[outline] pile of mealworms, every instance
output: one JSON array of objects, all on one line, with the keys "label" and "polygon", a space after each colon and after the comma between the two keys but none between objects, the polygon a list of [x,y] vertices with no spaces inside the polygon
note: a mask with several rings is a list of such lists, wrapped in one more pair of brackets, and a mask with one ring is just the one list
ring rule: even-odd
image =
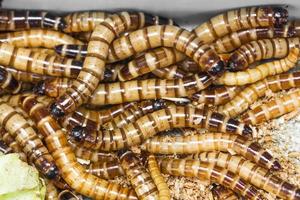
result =
[{"label": "pile of mealworms", "polygon": [[[181,27],[171,19],[135,11],[114,13],[99,11],[85,11],[58,14],[44,11],[22,10],[0,10],[0,126],[0,150],[4,153],[18,152],[20,159],[36,167],[47,186],[46,199],[137,200],[159,200],[176,199],[166,180],[166,176],[194,178],[208,183],[212,194],[202,199],[265,199],[268,195],[289,200],[300,200],[300,185],[295,185],[275,174],[282,169],[280,161],[265,147],[258,142],[259,124],[295,111],[300,107],[300,72],[293,70],[298,63],[300,39],[300,22],[288,20],[288,12],[285,8],[265,6],[242,8],[225,12],[196,27],[190,31]],[[285,91],[285,95],[257,103],[262,98],[269,92],[277,93]],[[195,193],[181,199],[190,199]]]}]

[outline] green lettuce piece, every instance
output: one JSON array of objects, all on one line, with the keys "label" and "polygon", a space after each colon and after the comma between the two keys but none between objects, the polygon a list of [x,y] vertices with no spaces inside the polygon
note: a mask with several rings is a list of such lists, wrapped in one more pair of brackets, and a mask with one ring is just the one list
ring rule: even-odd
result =
[{"label": "green lettuce piece", "polygon": [[20,160],[17,154],[8,154],[0,156],[0,200],[31,200],[43,200],[45,197],[45,193],[46,189],[44,183],[39,177],[38,171],[35,168]]}]

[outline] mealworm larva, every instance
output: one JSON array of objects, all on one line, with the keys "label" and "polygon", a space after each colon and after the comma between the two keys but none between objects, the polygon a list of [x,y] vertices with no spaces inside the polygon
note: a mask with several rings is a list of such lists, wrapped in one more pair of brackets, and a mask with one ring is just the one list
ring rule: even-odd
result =
[{"label": "mealworm larva", "polygon": [[235,86],[231,87],[223,86],[219,86],[215,87],[209,88],[206,89],[193,94],[191,97],[192,102],[197,104],[214,105],[219,105],[224,104],[228,102],[236,96],[242,89],[241,87],[237,87]]},{"label": "mealworm larva", "polygon": [[243,85],[254,83],[267,77],[268,76],[277,75],[275,74],[280,74],[289,70],[294,67],[297,63],[299,54],[299,48],[292,48],[286,58],[265,63],[255,67],[256,68],[246,69],[245,71],[231,72],[225,72],[215,83],[219,84],[232,86]]},{"label": "mealworm larva", "polygon": [[71,77],[75,78],[78,74],[82,67],[82,62],[71,59],[62,58],[58,56],[41,53],[37,52],[33,52],[29,49],[21,48],[14,47],[14,46],[7,43],[0,43],[0,64],[5,66],[9,66],[19,70],[43,75]]},{"label": "mealworm larva", "polygon": [[205,134],[199,134],[188,136],[176,136],[170,137],[160,136],[156,136],[147,140],[144,144],[141,145],[141,149],[148,152],[158,154],[195,154],[203,152],[215,151],[232,152],[232,151],[238,155],[241,155],[248,159],[253,161],[261,166],[271,169],[279,170],[281,167],[278,161],[273,158],[268,151],[264,150],[258,143],[239,135],[222,133],[207,133]]},{"label": "mealworm larva", "polygon": [[255,62],[255,61],[259,61],[264,59],[277,58],[281,58],[286,57],[289,53],[290,49],[295,48],[299,48],[300,40],[297,36],[293,38],[282,38],[264,39],[250,42],[243,45],[233,53],[231,55],[228,61],[228,69],[232,71],[244,70],[251,64]]},{"label": "mealworm larva", "polygon": [[[50,76],[37,74],[35,73],[31,73],[18,70],[17,70],[13,68],[7,67],[3,67],[7,72],[11,73],[16,80],[24,82],[36,83],[43,80],[49,79],[53,78]],[[1,65],[0,68],[2,68]]]},{"label": "mealworm larva", "polygon": [[159,199],[158,189],[157,188],[153,180],[150,175],[147,171],[145,167],[141,164],[140,160],[130,151],[125,151],[123,152],[119,152],[120,158],[120,163],[128,180],[131,184],[135,191],[137,195],[138,199],[145,200],[150,200]]},{"label": "mealworm larva", "polygon": [[51,49],[60,44],[83,44],[82,42],[66,34],[57,31],[44,29],[32,29],[30,30],[15,32],[0,33],[0,42],[8,43],[17,47],[42,47]]},{"label": "mealworm larva", "polygon": [[58,191],[54,184],[52,184],[54,183],[45,179],[46,185],[46,194],[45,199],[48,200],[58,200]]},{"label": "mealworm larva", "polygon": [[212,46],[218,53],[227,53],[232,51],[238,48],[242,45],[248,43],[252,41],[257,40],[272,38],[280,38],[285,37],[283,38],[295,37],[300,36],[300,34],[299,29],[300,25],[299,21],[293,21],[289,22],[285,25],[277,27],[259,27],[250,29],[246,29],[231,33],[221,38],[220,38],[213,43]]},{"label": "mealworm larva", "polygon": [[28,157],[35,165],[40,172],[50,179],[55,178],[58,174],[58,170],[54,162],[52,157],[49,153],[47,149],[43,144],[43,143],[37,135],[37,134],[34,130],[20,114],[16,112],[13,108],[3,101],[1,101],[0,106],[0,120],[1,126],[5,128],[10,134],[16,140]]},{"label": "mealworm larva", "polygon": [[288,15],[288,11],[281,7],[248,7],[246,8],[240,8],[235,10],[231,10],[224,13],[218,15],[212,18],[208,21],[196,27],[193,31],[204,43],[210,43],[223,36],[229,33],[237,31],[242,29],[246,29],[258,27],[262,27],[277,26],[285,24],[287,21]]},{"label": "mealworm larva", "polygon": [[14,152],[13,151],[12,147],[11,149],[0,137],[0,153],[7,154]]},{"label": "mealworm larva", "polygon": [[208,180],[213,183],[217,183],[229,188],[248,199],[263,199],[262,195],[258,191],[255,187],[249,184],[242,179],[238,175],[231,172],[228,169],[219,167],[213,164],[205,162],[202,162],[198,160],[188,159],[182,159],[162,158],[158,158],[158,160],[162,173],[171,174],[169,175],[177,176],[196,177],[202,180]]},{"label": "mealworm larva", "polygon": [[161,68],[153,70],[152,73],[153,74],[159,78],[162,79],[181,79],[187,76],[191,76],[192,74],[184,71],[180,68],[179,68],[177,64],[176,64],[163,68]]},{"label": "mealworm larva", "polygon": [[[63,31],[68,32],[84,32],[93,31],[96,27],[98,25],[106,19],[106,18],[111,17],[112,14],[110,13],[99,11],[86,11],[84,12],[77,12],[71,13],[64,17],[65,20],[67,25],[66,29]],[[165,18],[160,16],[156,16],[146,13],[139,12],[137,16],[132,16],[137,18],[138,20],[134,23],[138,23],[140,28],[145,26],[154,25],[164,24],[169,25],[174,25],[175,23],[170,19]]]},{"label": "mealworm larva", "polygon": [[159,166],[154,155],[149,155],[148,158],[148,169],[151,176],[158,190],[159,194],[159,200],[171,200],[171,196],[170,191],[167,184],[164,179],[164,178],[161,174],[159,167]]},{"label": "mealworm larva", "polygon": [[231,190],[221,185],[215,185],[211,190],[213,195],[213,199],[216,200],[238,200],[240,199],[238,195]]},{"label": "mealworm larva", "polygon": [[60,17],[48,12],[28,10],[7,10],[1,9],[0,14],[0,30],[3,31],[13,31],[29,29],[36,28],[48,28],[56,30],[63,30],[66,26],[66,22]]},{"label": "mealworm larva", "polygon": [[29,96],[24,99],[22,104],[23,108],[30,116],[35,121],[40,132],[45,138],[45,142],[59,169],[63,178],[69,186],[79,193],[92,198],[96,200],[106,200],[110,199],[127,200],[137,200],[134,190],[127,188],[121,186],[117,184],[108,182],[102,179],[98,178],[93,175],[86,173],[84,168],[78,163],[72,149],[69,145],[65,134],[60,126],[56,121],[50,114],[43,104],[39,103],[35,98],[35,96]]},{"label": "mealworm larva", "polygon": [[102,162],[92,163],[86,166],[87,169],[86,170],[87,172],[93,174],[98,177],[100,178],[107,179],[107,180],[114,179],[115,177],[124,175],[124,171],[122,167],[121,168],[120,163],[117,159],[110,161],[106,162]]},{"label": "mealworm larva", "polygon": [[[102,76],[106,58],[108,54],[108,48],[114,37],[125,30],[122,29],[114,30],[116,25],[120,23],[129,26],[119,15],[112,15],[116,17],[108,18],[102,24],[98,25],[93,34],[89,43],[88,54],[93,56],[86,57],[83,67],[77,79],[64,95],[58,99],[51,109],[52,114],[57,117],[61,117],[66,113],[73,111],[80,105],[85,102],[94,90],[99,82],[100,77]],[[126,52],[128,51],[134,54],[146,50],[144,49],[154,48],[159,46],[172,47],[190,57],[198,63],[200,67],[213,76],[220,75],[224,70],[224,63],[220,58],[209,46],[204,44],[197,36],[185,30],[175,26],[168,25],[164,26],[158,25],[156,26],[152,26],[132,32],[128,36],[130,40],[123,41],[131,48],[127,49],[122,46],[122,51]],[[95,36],[104,30],[108,30],[105,36],[100,35],[101,38],[109,44],[99,41],[94,41],[100,39]],[[129,15],[128,13],[122,13],[121,16],[130,22]],[[97,47],[103,47],[101,53]],[[120,20],[115,23],[114,18]]]},{"label": "mealworm larva", "polygon": [[300,72],[293,72],[295,73],[290,73],[271,76],[250,85],[243,90],[230,101],[224,105],[218,107],[218,112],[219,112],[231,117],[235,117],[244,111],[253,103],[259,98],[265,95],[267,90],[271,90],[273,92],[277,92],[281,90],[285,90],[296,87],[300,87]]},{"label": "mealworm larva", "polygon": [[300,200],[300,189],[282,180],[278,177],[274,175],[267,170],[258,166],[254,163],[243,158],[239,156],[232,156],[232,155],[220,152],[208,152],[193,156],[203,162],[208,162],[227,169],[234,173],[238,174],[241,178],[248,182],[257,187],[273,194],[283,199],[294,200]]},{"label": "mealworm larva", "polygon": [[259,124],[268,120],[276,118],[285,114],[293,111],[299,109],[300,105],[300,91],[298,90],[289,94],[285,94],[284,96],[277,98],[274,99],[265,103],[261,103],[251,110],[242,115],[241,118],[245,123],[250,124]]},{"label": "mealworm larva", "polygon": [[148,51],[142,55],[135,58],[126,65],[120,69],[119,74],[118,73],[120,82],[121,81],[130,80],[139,76],[150,72],[156,69],[163,68],[176,63],[184,59],[185,57],[183,54],[171,48],[160,47],[153,50]]},{"label": "mealworm larva", "polygon": [[253,131],[249,126],[243,124],[238,121],[215,112],[208,110],[208,108],[201,109],[185,106],[180,106],[170,105],[168,107],[143,116],[134,122],[125,125],[121,128],[115,129],[111,131],[109,130],[90,131],[82,127],[75,127],[71,132],[70,136],[84,147],[101,150],[107,152],[121,149],[140,144],[146,140],[159,132],[176,128],[188,127],[197,128],[205,128],[210,131],[217,132],[227,132],[241,134],[250,137]]}]

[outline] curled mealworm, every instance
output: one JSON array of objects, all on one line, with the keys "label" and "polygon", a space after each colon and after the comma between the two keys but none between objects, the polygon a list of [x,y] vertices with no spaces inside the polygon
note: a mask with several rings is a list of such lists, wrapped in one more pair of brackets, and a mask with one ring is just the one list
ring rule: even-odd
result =
[{"label": "curled mealworm", "polygon": [[213,195],[213,199],[216,200],[238,200],[240,199],[236,193],[235,193],[231,190],[221,185],[215,185],[217,186],[213,186],[213,188],[211,190]]},{"label": "curled mealworm", "polygon": [[131,189],[123,187],[117,184],[108,182],[102,179],[100,179],[90,174],[86,173],[84,168],[78,163],[74,154],[71,148],[68,143],[67,139],[59,124],[56,121],[50,114],[43,104],[37,102],[34,96],[29,96],[24,99],[22,104],[23,108],[32,118],[36,123],[39,130],[41,134],[43,134],[45,138],[45,142],[59,169],[63,178],[68,184],[72,188],[77,192],[92,198],[96,200],[104,199],[137,200],[135,192]]},{"label": "curled mealworm", "polygon": [[279,74],[286,72],[295,66],[297,63],[299,55],[299,48],[292,48],[286,58],[265,63],[255,67],[256,68],[247,69],[243,71],[235,72],[226,72],[215,82],[218,84],[233,86],[250,84],[256,82],[265,78],[268,76]]},{"label": "curled mealworm", "polygon": [[276,92],[281,90],[285,90],[296,87],[300,87],[300,72],[293,72],[295,73],[290,73],[277,75],[268,77],[265,79],[252,84],[247,87],[236,96],[232,100],[226,104],[219,107],[218,110],[219,112],[231,117],[235,117],[244,111],[253,103],[259,98],[265,95],[267,90],[271,90],[272,92]]},{"label": "curled mealworm", "polygon": [[232,71],[244,70],[251,64],[255,62],[255,61],[259,61],[264,59],[277,58],[281,58],[286,57],[289,53],[290,49],[295,48],[299,48],[300,41],[298,37],[292,38],[284,38],[264,39],[250,42],[243,45],[233,53],[231,55],[228,61],[228,69]]},{"label": "curled mealworm", "polygon": [[202,180],[208,180],[212,182],[218,183],[228,188],[229,188],[248,199],[263,199],[262,195],[258,191],[255,187],[247,183],[236,174],[232,173],[228,169],[219,167],[215,165],[209,163],[191,159],[182,159],[162,158],[158,158],[158,162],[159,162],[162,173],[164,173],[176,176],[196,177]]},{"label": "curled mealworm", "polygon": [[202,41],[206,43],[210,43],[223,36],[229,33],[237,31],[241,29],[247,29],[257,27],[262,27],[277,26],[285,24],[287,22],[288,12],[284,8],[280,7],[248,7],[246,8],[241,8],[234,10],[228,11],[222,14],[216,16],[212,18],[208,21],[198,26],[193,30],[196,34]]},{"label": "curled mealworm", "polygon": [[215,112],[211,112],[208,108],[198,109],[186,106],[179,106],[171,105],[166,108],[147,114],[135,121],[120,128],[112,130],[113,131],[105,130],[95,131],[91,132],[82,127],[77,127],[73,128],[70,137],[85,147],[93,149],[98,149],[103,151],[107,151],[117,150],[140,144],[147,139],[160,132],[174,128],[188,127],[197,128],[205,128],[210,131],[214,131],[236,133],[250,137],[253,131],[249,126],[243,124],[238,121]]},{"label": "curled mealworm", "polygon": [[17,47],[35,47],[33,48],[40,47],[49,48],[49,49],[53,48],[57,45],[64,44],[84,44],[80,41],[75,39],[70,36],[60,32],[52,30],[42,29],[33,29],[29,30],[16,32],[1,33],[0,36],[0,42],[8,43]]},{"label": "curled mealworm", "polygon": [[124,152],[119,152],[120,158],[120,163],[129,182],[130,182],[136,193],[138,198],[142,200],[146,200],[159,199],[159,195],[158,190],[153,180],[150,175],[146,169],[141,163],[139,159],[130,151],[126,151]]},{"label": "curled mealworm", "polygon": [[63,30],[66,26],[66,22],[60,17],[48,12],[28,10],[7,10],[1,9],[0,14],[1,23],[0,24],[0,30],[3,31],[13,31],[30,29],[35,28],[48,28],[56,30]]},{"label": "curled mealworm", "polygon": [[144,144],[141,145],[141,149],[148,152],[152,153],[165,154],[193,154],[210,151],[216,151],[233,152],[246,158],[253,161],[258,164],[269,169],[273,169],[278,170],[281,168],[280,164],[265,150],[257,143],[242,136],[233,134],[217,133],[209,133],[205,134],[199,134],[188,136],[177,136],[173,137],[157,136],[147,140]]},{"label": "curled mealworm", "polygon": [[219,105],[224,104],[228,102],[236,96],[242,89],[241,87],[237,87],[233,86],[233,87],[222,86],[218,86],[216,87],[208,88],[206,89],[193,94],[191,97],[191,100],[196,104],[215,105]]},{"label": "curled mealworm", "polygon": [[220,152],[219,153],[215,152],[208,153],[203,153],[193,156],[197,159],[204,162],[208,162],[216,165],[220,167],[224,167],[228,169],[232,172],[237,174],[246,181],[252,184],[260,189],[264,189],[264,190],[273,194],[283,199],[294,200],[299,200],[300,196],[300,189],[284,181],[271,173],[266,169],[262,168],[258,166],[254,163],[243,158],[238,156],[232,156],[232,155]]},{"label": "curled mealworm", "polygon": [[220,38],[213,43],[212,46],[218,53],[227,53],[232,51],[238,48],[242,45],[250,42],[256,40],[275,38],[283,38],[296,37],[300,36],[300,32],[299,31],[300,25],[299,21],[292,21],[284,25],[277,27],[261,27],[249,29],[245,29],[225,35],[224,37]]},{"label": "curled mealworm", "polygon": [[284,96],[276,98],[272,100],[265,103],[262,103],[258,105],[253,109],[245,113],[241,118],[245,123],[250,124],[259,124],[268,120],[276,118],[285,114],[299,109],[300,105],[300,91],[298,90],[289,94],[285,94]]}]

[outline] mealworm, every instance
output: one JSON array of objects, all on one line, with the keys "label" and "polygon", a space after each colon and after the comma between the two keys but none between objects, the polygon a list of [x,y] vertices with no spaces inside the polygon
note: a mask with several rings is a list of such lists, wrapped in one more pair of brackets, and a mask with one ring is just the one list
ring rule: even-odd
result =
[{"label": "mealworm", "polygon": [[241,178],[257,187],[273,194],[283,199],[295,200],[300,199],[300,189],[282,180],[278,177],[272,174],[266,169],[262,168],[258,166],[254,163],[243,158],[238,156],[232,156],[232,155],[220,152],[211,152],[209,153],[202,153],[198,155],[194,156],[198,159],[203,162],[208,162],[227,169],[234,173],[238,174]]},{"label": "mealworm", "polygon": [[56,177],[58,174],[58,170],[54,162],[52,157],[49,153],[47,149],[43,144],[43,143],[37,135],[37,134],[34,130],[20,114],[16,112],[13,108],[3,101],[1,101],[0,106],[0,120],[1,126],[5,128],[9,132],[11,136],[15,138],[15,139],[22,148],[23,150],[41,173],[45,175],[46,177],[51,179]]},{"label": "mealworm", "polygon": [[277,75],[268,77],[267,78],[252,84],[247,87],[236,96],[229,102],[224,105],[218,107],[218,112],[219,112],[231,117],[235,117],[244,111],[253,103],[259,98],[265,95],[267,90],[271,90],[273,92],[277,92],[281,90],[285,90],[296,87],[300,87],[300,72],[293,72],[295,73],[290,73]]},{"label": "mealworm", "polygon": [[232,86],[243,85],[254,83],[267,77],[268,76],[270,76],[283,73],[293,68],[297,64],[299,53],[299,48],[292,48],[286,58],[279,60],[277,60],[265,63],[255,67],[256,68],[246,69],[245,71],[231,72],[225,72],[215,83],[219,84]]},{"label": "mealworm", "polygon": [[137,120],[122,127],[111,131],[107,130],[102,130],[90,132],[86,128],[80,127],[75,127],[71,132],[70,136],[84,147],[101,150],[107,152],[121,149],[140,144],[149,138],[162,131],[169,130],[173,128],[191,127],[194,128],[205,128],[210,131],[214,131],[235,133],[251,137],[253,130],[247,125],[245,125],[236,120],[225,117],[225,116],[215,112],[211,112],[208,108],[200,109],[189,107],[170,105],[168,107],[143,116]]},{"label": "mealworm", "polygon": [[[17,70],[13,68],[7,67],[3,67],[7,72],[11,73],[14,78],[18,81],[34,83],[36,83],[43,80],[50,79],[51,79],[51,76],[37,74],[35,73],[31,73],[18,70]],[[1,69],[1,65],[0,67]]]},{"label": "mealworm", "polygon": [[158,190],[159,194],[159,200],[171,200],[171,196],[170,191],[167,184],[164,179],[164,178],[161,174],[159,167],[159,166],[154,155],[149,155],[148,158],[148,168],[150,175],[154,182]]},{"label": "mealworm", "polygon": [[264,59],[277,58],[281,58],[286,57],[289,53],[290,49],[295,48],[299,48],[300,40],[297,36],[293,38],[283,38],[265,39],[253,41],[242,46],[233,53],[231,55],[228,61],[228,69],[232,71],[244,70],[251,64],[255,62],[255,61],[259,61]]},{"label": "mealworm", "polygon": [[241,87],[237,87],[233,86],[233,87],[222,86],[218,86],[216,87],[208,88],[206,89],[193,94],[191,97],[191,101],[192,100],[194,104],[216,105],[219,105],[224,104],[228,102],[236,96],[242,89]]},{"label": "mealworm", "polygon": [[0,153],[7,154],[14,152],[13,151],[1,138],[0,140]]},{"label": "mealworm", "polygon": [[232,152],[232,151],[238,155],[241,155],[250,160],[260,165],[269,169],[279,170],[281,167],[278,161],[273,158],[268,151],[264,150],[258,143],[248,139],[248,138],[238,135],[233,134],[217,133],[207,133],[205,134],[199,134],[187,136],[172,136],[174,137],[156,136],[148,140],[143,144],[141,145],[141,149],[148,152],[152,153],[161,154],[194,154],[204,152],[215,151]]},{"label": "mealworm", "polygon": [[53,183],[53,182],[46,180],[45,179],[46,185],[46,192],[45,199],[48,200],[58,200],[58,191],[54,184]]},{"label": "mealworm", "polygon": [[177,176],[196,177],[202,180],[208,180],[211,182],[215,182],[229,188],[248,199],[263,199],[262,195],[258,191],[255,187],[249,184],[239,177],[238,175],[231,172],[228,169],[219,167],[212,164],[191,159],[182,159],[162,158],[158,158],[158,162],[159,162],[162,173],[171,174],[169,175]]},{"label": "mealworm", "polygon": [[34,90],[33,88],[34,93],[41,95],[46,95],[50,97],[58,97],[64,94],[67,88],[71,86],[73,79],[65,78],[50,78],[52,79],[47,79],[39,82],[35,85]]},{"label": "mealworm", "polygon": [[161,79],[181,79],[187,76],[191,76],[193,74],[189,73],[188,73],[179,68],[177,64],[176,64],[163,68],[156,69],[152,71],[152,75],[153,74],[157,77]]},{"label": "mealworm", "polygon": [[120,70],[118,76],[120,81],[130,80],[135,78],[139,76],[150,72],[156,69],[163,68],[176,63],[184,59],[185,57],[183,54],[171,48],[160,47],[153,50],[148,51],[142,55],[135,58],[123,67]]},{"label": "mealworm", "polygon": [[214,186],[211,190],[213,195],[213,199],[216,200],[238,200],[240,199],[236,193],[235,193],[231,190],[221,185],[216,185],[218,186]]},{"label": "mealworm", "polygon": [[148,200],[159,199],[158,189],[157,188],[149,173],[148,173],[146,169],[141,163],[139,159],[130,151],[127,151],[123,152],[119,152],[120,158],[120,163],[128,180],[131,184],[135,191],[137,195],[138,199],[144,200]]},{"label": "mealworm", "polygon": [[[197,36],[181,28],[169,25],[163,26],[158,25],[156,26],[152,26],[132,32],[128,36],[132,39],[124,41],[126,44],[130,45],[130,49],[121,48],[126,52],[127,50],[132,53],[137,53],[146,49],[158,47],[158,46],[173,47],[180,52],[184,53],[187,56],[193,58],[199,65],[203,69],[213,76],[220,75],[224,70],[224,63],[220,58],[209,46],[204,44]],[[113,31],[117,23],[112,20],[114,18],[107,18],[107,20],[101,24],[97,26],[93,34],[89,43],[88,54],[93,55],[99,55],[102,53],[100,57],[105,58],[103,59],[88,56],[90,57],[85,58],[85,64],[77,79],[64,95],[58,99],[51,109],[52,114],[57,117],[62,116],[66,113],[73,111],[80,105],[85,102],[96,87],[102,74],[106,58],[108,54],[108,49],[109,45],[116,36],[115,32],[119,33],[124,31],[120,29]],[[108,44],[94,41],[98,37],[94,37],[100,32],[102,32],[107,29],[109,34],[105,35],[104,40],[107,41],[106,38],[110,38]],[[118,19],[121,24],[125,24],[124,20],[117,15],[113,15]],[[94,44],[97,46],[104,46],[105,51],[103,50],[99,53],[99,49],[94,46]],[[122,13],[121,16],[128,19],[128,13]],[[95,69],[95,65],[91,65],[95,62],[97,63],[97,70]]]},{"label": "mealworm", "polygon": [[277,98],[274,99],[265,103],[261,103],[255,107],[255,108],[245,113],[241,118],[245,123],[250,124],[259,124],[266,121],[279,117],[285,114],[293,111],[298,109],[300,106],[300,91],[298,90],[289,94],[285,94],[284,96]]},{"label": "mealworm", "polygon": [[113,179],[118,176],[124,175],[124,171],[122,167],[121,168],[120,163],[118,160],[114,160],[112,161],[106,162],[102,162],[92,163],[86,166],[86,172],[93,174],[98,177],[101,178],[106,179],[108,180]]},{"label": "mealworm", "polygon": [[14,46],[7,43],[0,43],[0,64],[5,66],[9,66],[19,70],[43,75],[71,77],[75,78],[78,74],[82,67],[82,62],[71,59],[62,58],[58,56],[46,54],[45,53],[33,52],[29,49],[21,48],[14,47]]},{"label": "mealworm", "polygon": [[[64,17],[64,19],[66,22],[67,26],[65,30],[63,31],[68,32],[82,32],[93,31],[96,27],[98,25],[102,22],[107,18],[112,16],[112,14],[110,13],[99,11],[87,11],[83,12],[77,12],[71,13]],[[145,26],[154,25],[164,24],[169,25],[174,25],[174,24],[173,20],[169,19],[159,16],[154,16],[150,14],[146,13],[138,12],[140,13],[133,13],[132,18],[137,18],[135,22],[137,26],[141,28]]]},{"label": "mealworm", "polygon": [[32,29],[30,30],[15,32],[0,33],[0,42],[8,43],[17,47],[42,47],[51,49],[60,44],[83,44],[82,42],[66,34],[57,31],[44,29]]},{"label": "mealworm", "polygon": [[1,9],[0,14],[0,19],[1,21],[0,26],[0,30],[3,31],[13,31],[29,29],[36,28],[48,28],[56,30],[62,30],[66,27],[66,23],[61,17],[57,16],[52,13],[40,11],[26,10],[5,10]]},{"label": "mealworm", "polygon": [[300,34],[299,29],[300,25],[299,21],[293,21],[289,22],[285,25],[277,27],[259,27],[250,29],[246,29],[235,32],[233,32],[223,37],[218,39],[212,44],[212,48],[216,50],[219,53],[227,53],[232,51],[238,48],[242,45],[250,42],[256,40],[266,39],[273,38],[280,38],[285,37],[283,38],[295,37],[300,36]]},{"label": "mealworm", "polygon": [[79,193],[97,200],[119,199],[120,200],[137,200],[135,192],[131,189],[123,187],[117,184],[108,182],[102,179],[98,178],[93,175],[86,173],[84,168],[78,163],[72,149],[69,145],[65,134],[60,126],[56,121],[50,114],[43,104],[39,103],[35,98],[35,96],[28,96],[23,100],[22,107],[30,116],[35,121],[40,132],[45,138],[45,142],[59,169],[63,178],[69,186]]},{"label": "mealworm", "polygon": [[212,18],[208,21],[196,27],[193,31],[204,43],[210,43],[223,36],[229,33],[237,31],[242,29],[246,29],[258,27],[269,27],[282,25],[286,23],[288,19],[288,11],[281,7],[249,7],[245,8],[240,8],[235,10],[231,10],[224,13],[218,15]]}]

